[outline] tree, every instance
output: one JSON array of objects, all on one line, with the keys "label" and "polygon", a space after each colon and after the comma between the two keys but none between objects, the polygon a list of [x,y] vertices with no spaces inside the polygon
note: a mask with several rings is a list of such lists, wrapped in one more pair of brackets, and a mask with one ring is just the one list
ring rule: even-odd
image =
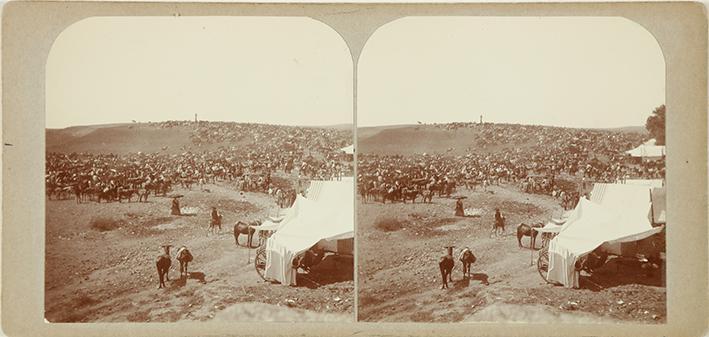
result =
[{"label": "tree", "polygon": [[665,121],[666,109],[664,104],[653,110],[652,115],[647,118],[646,123],[646,128],[649,132],[656,140],[656,145],[665,145]]}]

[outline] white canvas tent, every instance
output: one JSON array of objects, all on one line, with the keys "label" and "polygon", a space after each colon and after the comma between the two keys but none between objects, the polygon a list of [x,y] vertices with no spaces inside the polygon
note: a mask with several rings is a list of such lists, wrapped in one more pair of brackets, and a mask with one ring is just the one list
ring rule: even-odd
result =
[{"label": "white canvas tent", "polygon": [[666,155],[665,146],[657,145],[655,139],[651,139],[644,143],[633,149],[626,151],[627,154],[633,157],[641,158],[645,160],[654,160],[662,158]]},{"label": "white canvas tent", "polygon": [[582,198],[557,235],[549,244],[549,253],[550,261],[548,279],[562,284],[567,287],[578,287],[578,275],[575,271],[574,266],[577,260],[603,244],[613,253],[614,246],[620,249],[619,243],[641,240],[661,231],[662,227],[652,228],[650,216],[650,187],[639,185],[596,184],[591,194],[591,200]]},{"label": "white canvas tent", "polygon": [[354,237],[353,178],[344,178],[340,181],[313,181],[306,193],[307,197],[298,196],[290,214],[277,227],[277,231],[267,240],[266,251],[267,260],[265,272],[266,277],[280,282],[285,285],[296,285],[296,270],[292,266],[293,258],[319,242],[332,242],[338,240],[350,239]]},{"label": "white canvas tent", "polygon": [[354,145],[349,145],[351,146],[347,146],[340,149],[340,151],[344,152],[346,154],[354,154]]}]

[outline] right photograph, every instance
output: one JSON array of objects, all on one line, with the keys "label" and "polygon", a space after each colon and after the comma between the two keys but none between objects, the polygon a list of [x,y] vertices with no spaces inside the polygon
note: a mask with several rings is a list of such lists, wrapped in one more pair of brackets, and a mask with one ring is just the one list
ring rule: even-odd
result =
[{"label": "right photograph", "polygon": [[640,25],[622,17],[407,17],[384,24],[372,34],[363,49],[357,67],[357,196],[356,213],[358,321],[370,322],[494,322],[666,324],[665,207],[665,60],[656,39]]}]

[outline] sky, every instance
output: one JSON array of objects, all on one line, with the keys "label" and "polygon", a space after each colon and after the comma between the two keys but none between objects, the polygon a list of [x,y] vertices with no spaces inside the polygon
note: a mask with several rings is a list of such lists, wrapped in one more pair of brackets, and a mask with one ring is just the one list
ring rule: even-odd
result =
[{"label": "sky", "polygon": [[627,19],[612,17],[408,17],[391,22],[379,28],[367,41],[358,64],[357,93],[358,97],[357,126],[364,126],[462,121],[478,121],[482,114],[485,121],[590,128],[642,126],[654,108],[665,103],[665,64],[661,49],[652,35],[639,25]]},{"label": "sky", "polygon": [[49,54],[46,76],[46,126],[51,129],[77,125],[175,120],[192,120],[197,112],[199,120],[240,121],[292,125],[333,125],[353,122],[353,65],[348,46],[337,33],[325,24],[308,18],[269,17],[96,17],[77,22],[59,35]]}]

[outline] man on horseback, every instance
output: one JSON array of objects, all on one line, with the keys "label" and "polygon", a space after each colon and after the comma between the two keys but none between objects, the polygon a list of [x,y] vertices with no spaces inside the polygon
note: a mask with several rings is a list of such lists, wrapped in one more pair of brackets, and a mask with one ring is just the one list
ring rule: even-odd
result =
[{"label": "man on horseback", "polygon": [[221,230],[221,225],[222,215],[217,211],[216,207],[212,207],[211,215],[211,219],[210,228],[209,226],[210,231],[213,229],[217,229],[217,227],[220,232]]},{"label": "man on horseback", "polygon": [[[504,234],[504,218],[501,214],[499,208],[496,208],[495,216],[495,220],[493,228],[493,230],[496,235],[500,234]],[[497,229],[501,229],[501,232]]]}]

